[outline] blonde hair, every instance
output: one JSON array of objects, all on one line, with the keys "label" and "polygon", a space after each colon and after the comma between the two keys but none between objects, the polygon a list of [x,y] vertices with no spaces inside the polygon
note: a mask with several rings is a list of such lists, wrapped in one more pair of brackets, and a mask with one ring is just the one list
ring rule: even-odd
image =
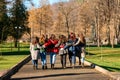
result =
[{"label": "blonde hair", "polygon": [[43,33],[40,38],[40,42],[43,42],[44,44],[45,40],[45,35]]},{"label": "blonde hair", "polygon": [[80,33],[79,35],[80,39],[80,42],[85,44],[86,42],[85,38],[83,34],[84,33]]}]

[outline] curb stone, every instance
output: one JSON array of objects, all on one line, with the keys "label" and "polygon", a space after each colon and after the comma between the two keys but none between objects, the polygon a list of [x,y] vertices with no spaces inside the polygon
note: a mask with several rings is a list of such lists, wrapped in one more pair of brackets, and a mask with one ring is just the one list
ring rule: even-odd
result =
[{"label": "curb stone", "polygon": [[[120,80],[120,75],[117,76],[117,74],[113,75],[115,74],[111,74],[113,73],[97,65],[87,61],[85,61],[85,64],[89,66],[91,66],[91,68],[93,68],[102,73],[110,77],[114,80]],[[92,66],[93,65],[95,66]],[[120,74],[120,73],[119,72],[119,74]]]}]

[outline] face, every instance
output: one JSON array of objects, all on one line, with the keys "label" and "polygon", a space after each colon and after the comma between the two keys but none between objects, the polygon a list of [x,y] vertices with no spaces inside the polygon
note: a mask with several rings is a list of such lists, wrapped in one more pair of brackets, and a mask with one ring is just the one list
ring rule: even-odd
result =
[{"label": "face", "polygon": [[51,36],[51,39],[55,39],[55,35],[53,33]]},{"label": "face", "polygon": [[75,34],[71,34],[70,37],[72,39],[76,38],[75,37]]}]

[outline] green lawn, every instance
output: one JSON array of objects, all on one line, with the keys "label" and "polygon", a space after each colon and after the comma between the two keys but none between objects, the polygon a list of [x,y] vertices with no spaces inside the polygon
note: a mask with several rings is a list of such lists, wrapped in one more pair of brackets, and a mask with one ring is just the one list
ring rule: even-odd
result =
[{"label": "green lawn", "polygon": [[[86,49],[87,53],[86,59],[91,62],[96,64],[109,70],[112,71],[120,72],[120,48],[119,48],[120,46],[116,46],[115,48],[112,48],[108,46],[105,46],[101,48],[102,47],[89,46],[91,47],[87,47]],[[22,60],[30,54],[29,51],[29,44],[23,43],[25,44],[20,44],[20,52],[18,52],[18,48],[13,48],[14,45],[10,43],[9,44],[5,44],[5,43],[1,45],[0,43],[0,70],[5,70],[10,68]]]},{"label": "green lawn", "polygon": [[9,56],[0,56],[0,70],[5,70],[9,69],[16,64],[25,58],[27,55],[13,55]]},{"label": "green lawn", "polygon": [[115,71],[120,72],[120,49],[118,45],[116,48],[107,47],[103,46],[105,47],[87,47],[86,50],[88,53],[86,57],[87,60],[98,65],[111,71]]},{"label": "green lawn", "polygon": [[14,48],[14,47],[13,43],[6,43],[8,44],[4,43],[2,44],[0,44],[0,70],[5,70],[9,69],[21,61],[30,54],[29,51],[29,44],[28,43],[24,43],[20,44],[20,51],[18,51],[18,48]]}]

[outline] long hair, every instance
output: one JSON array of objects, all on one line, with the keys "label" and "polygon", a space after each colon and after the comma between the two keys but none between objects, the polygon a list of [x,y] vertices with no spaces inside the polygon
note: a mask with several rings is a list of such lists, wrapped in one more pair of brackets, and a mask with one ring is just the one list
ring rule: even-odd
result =
[{"label": "long hair", "polygon": [[86,41],[84,36],[81,32],[79,35],[80,39],[80,42],[84,44],[86,44]]},{"label": "long hair", "polygon": [[45,35],[43,33],[40,38],[40,42],[43,43],[45,42]]},{"label": "long hair", "polygon": [[66,36],[62,35],[60,35],[59,38],[62,43],[65,43],[67,41]]},{"label": "long hair", "polygon": [[31,41],[31,42],[34,46],[36,43],[39,43],[39,38],[37,37],[33,37]]},{"label": "long hair", "polygon": [[50,39],[54,39],[53,40],[56,38],[55,34],[51,34]]}]

